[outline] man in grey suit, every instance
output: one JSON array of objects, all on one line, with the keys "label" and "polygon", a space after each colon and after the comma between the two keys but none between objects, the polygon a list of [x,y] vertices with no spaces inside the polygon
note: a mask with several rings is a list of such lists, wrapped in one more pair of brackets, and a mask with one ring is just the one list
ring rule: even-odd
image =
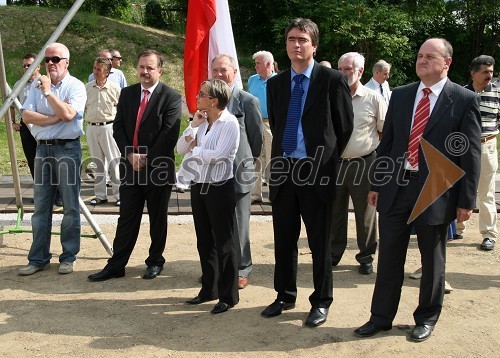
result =
[{"label": "man in grey suit", "polygon": [[232,90],[232,95],[227,107],[228,111],[238,119],[240,130],[240,143],[234,162],[234,168],[236,199],[236,217],[238,229],[235,233],[235,242],[239,244],[240,250],[238,288],[243,290],[248,284],[248,277],[252,269],[252,264],[249,233],[249,224],[251,208],[251,192],[256,180],[254,163],[261,153],[263,133],[262,118],[258,98],[238,88],[233,83],[238,70],[234,58],[228,55],[221,54],[212,59],[212,77],[226,82]]},{"label": "man in grey suit", "polygon": [[[379,213],[379,251],[377,276],[372,300],[370,321],[354,331],[358,337],[369,337],[385,330],[390,330],[398,308],[404,276],[404,267],[410,234],[413,224],[416,230],[419,250],[421,255],[422,273],[418,306],[413,315],[416,324],[410,335],[410,340],[419,342],[429,338],[439,318],[442,309],[445,281],[445,247],[447,239],[447,228],[452,220],[465,221],[469,219],[475,204],[475,197],[480,169],[480,122],[479,99],[474,93],[450,81],[447,76],[452,60],[452,46],[444,39],[434,38],[426,41],[421,45],[416,62],[416,72],[421,81],[397,88],[393,91],[384,125],[382,139],[377,151],[378,157],[371,171],[371,190],[368,196],[369,204],[376,206]],[[439,172],[439,168],[447,166],[452,169],[457,165],[463,172],[463,176],[450,188],[439,191],[438,186],[446,182],[452,170]],[[410,216],[420,196],[429,203],[416,218]],[[422,152],[422,140],[433,146],[436,151]],[[430,195],[423,188],[428,178],[431,186]],[[388,172],[387,168],[393,168],[393,174]],[[434,169],[430,172],[431,164]],[[382,169],[379,173],[376,168]]]}]

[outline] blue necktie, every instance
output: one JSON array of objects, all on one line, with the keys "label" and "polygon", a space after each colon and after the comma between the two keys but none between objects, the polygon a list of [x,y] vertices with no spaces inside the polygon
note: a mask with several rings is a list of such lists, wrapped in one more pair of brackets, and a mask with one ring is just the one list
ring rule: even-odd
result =
[{"label": "blue necktie", "polygon": [[296,149],[297,145],[297,137],[298,125],[301,118],[302,98],[304,92],[302,84],[304,78],[304,74],[299,75],[295,75],[293,79],[295,81],[295,85],[291,94],[287,116],[286,121],[285,130],[283,135],[282,144],[282,148],[285,153],[289,155]]}]

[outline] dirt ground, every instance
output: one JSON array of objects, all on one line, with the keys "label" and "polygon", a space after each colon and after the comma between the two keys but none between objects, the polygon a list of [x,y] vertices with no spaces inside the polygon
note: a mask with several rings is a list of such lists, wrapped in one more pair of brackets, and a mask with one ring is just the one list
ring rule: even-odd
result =
[{"label": "dirt ground", "polygon": [[[272,226],[271,222],[251,222],[251,233],[254,268],[250,286],[240,292],[240,303],[228,312],[214,316],[209,313],[215,302],[192,306],[183,303],[198,293],[200,269],[192,224],[170,224],[165,256],[167,260],[163,274],[154,280],[142,280],[148,246],[148,224],[143,225],[140,238],[127,268],[125,277],[98,283],[87,282],[88,275],[101,269],[106,264],[107,254],[98,240],[82,239],[81,251],[73,274],[59,276],[57,254],[61,251],[58,238],[53,239],[52,250],[54,254],[51,269],[26,277],[17,276],[17,270],[25,264],[32,234],[4,235],[4,245],[0,249],[0,352],[3,357],[53,357],[57,356],[92,357],[136,356],[145,357],[189,356],[302,356],[306,357],[347,356],[409,356],[498,357],[500,346],[498,335],[500,327],[500,247],[490,252],[479,251],[478,245],[481,241],[475,213],[464,239],[448,243],[447,279],[455,290],[446,297],[441,318],[431,338],[423,343],[409,342],[407,336],[413,324],[412,313],[418,301],[418,281],[405,279],[399,312],[395,320],[393,329],[369,339],[357,339],[352,331],[368,320],[375,274],[364,276],[357,274],[356,251],[352,221],[349,233],[349,246],[339,266],[334,269],[334,300],[326,324],[316,329],[302,327],[310,307],[308,297],[312,290],[312,266],[304,230],[299,245],[300,249],[298,281],[299,294],[296,308],[271,319],[261,317],[260,312],[274,300]],[[416,242],[412,238],[408,252],[406,269],[407,275],[419,267],[419,255]],[[114,224],[101,226],[108,239],[114,236]],[[83,231],[89,233],[91,228],[84,226]]]}]

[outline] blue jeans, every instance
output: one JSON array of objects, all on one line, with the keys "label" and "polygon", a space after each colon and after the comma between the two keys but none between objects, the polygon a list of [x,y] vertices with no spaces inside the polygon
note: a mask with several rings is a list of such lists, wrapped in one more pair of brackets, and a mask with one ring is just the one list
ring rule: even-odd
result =
[{"label": "blue jeans", "polygon": [[35,165],[34,203],[35,210],[32,219],[33,242],[28,255],[29,264],[40,267],[49,263],[52,256],[50,252],[53,207],[58,189],[63,202],[63,217],[60,237],[62,248],[62,253],[59,257],[59,262],[71,262],[75,261],[80,248],[80,234],[81,230],[79,200],[81,181],[80,177],[81,155],[81,148],[79,139],[60,145],[54,145],[38,144],[36,152]]}]

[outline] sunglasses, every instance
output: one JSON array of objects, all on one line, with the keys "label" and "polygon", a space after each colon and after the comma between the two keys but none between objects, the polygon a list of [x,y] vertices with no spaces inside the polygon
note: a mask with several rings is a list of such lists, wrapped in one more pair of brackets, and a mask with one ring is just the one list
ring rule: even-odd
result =
[{"label": "sunglasses", "polygon": [[209,96],[211,95],[205,93],[201,91],[197,94],[197,96],[195,97],[200,98],[207,98],[212,99],[215,97]]},{"label": "sunglasses", "polygon": [[45,62],[45,63],[49,63],[51,60],[53,64],[57,64],[58,63],[62,60],[68,58],[62,58],[57,56],[53,56],[51,57],[46,57],[44,58]]},{"label": "sunglasses", "polygon": [[22,67],[25,68],[29,68],[30,66],[30,64],[23,64]]},{"label": "sunglasses", "polygon": [[116,56],[112,56],[112,57],[117,59],[121,61],[122,61],[122,57]]}]

